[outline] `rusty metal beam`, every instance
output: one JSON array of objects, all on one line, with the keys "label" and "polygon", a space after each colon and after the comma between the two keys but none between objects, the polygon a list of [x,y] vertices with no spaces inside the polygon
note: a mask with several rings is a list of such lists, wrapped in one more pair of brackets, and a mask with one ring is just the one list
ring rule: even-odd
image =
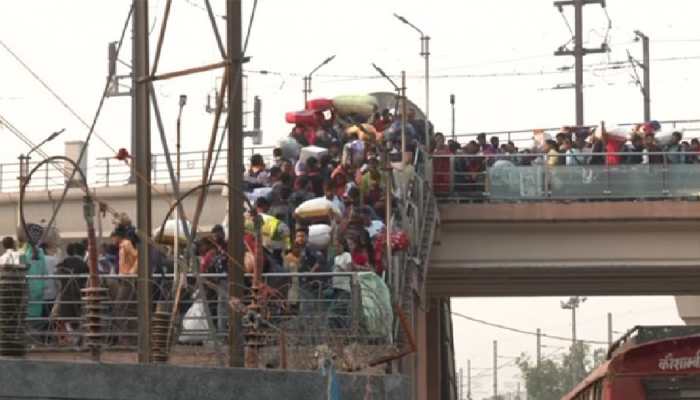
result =
[{"label": "rusty metal beam", "polygon": [[201,66],[165,73],[159,75],[147,76],[140,78],[136,81],[139,83],[153,82],[155,81],[166,80],[178,77],[185,76],[227,67],[231,63],[228,61],[223,61],[217,63],[209,64]]}]

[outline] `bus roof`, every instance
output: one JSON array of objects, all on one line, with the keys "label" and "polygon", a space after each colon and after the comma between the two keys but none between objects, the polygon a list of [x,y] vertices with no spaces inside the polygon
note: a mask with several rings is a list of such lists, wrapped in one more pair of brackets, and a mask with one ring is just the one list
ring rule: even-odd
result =
[{"label": "bus roof", "polygon": [[600,379],[606,376],[609,369],[610,361],[607,361],[602,364],[593,370],[585,379],[578,384],[568,393],[560,400],[571,400],[575,398],[578,394]]},{"label": "bus roof", "polygon": [[[571,400],[591,385],[600,379],[605,377],[612,369],[617,375],[629,367],[638,368],[638,364],[626,365],[625,361],[629,364],[630,360],[628,355],[638,354],[642,352],[657,356],[673,350],[666,346],[672,346],[676,348],[684,346],[696,346],[700,345],[700,335],[679,336],[673,335],[669,337],[646,341],[639,343],[630,342],[627,346],[622,346],[612,353],[611,357],[607,361],[596,368],[582,381],[573,388],[570,392],[563,396],[561,400]],[[653,362],[658,364],[658,359]]]}]

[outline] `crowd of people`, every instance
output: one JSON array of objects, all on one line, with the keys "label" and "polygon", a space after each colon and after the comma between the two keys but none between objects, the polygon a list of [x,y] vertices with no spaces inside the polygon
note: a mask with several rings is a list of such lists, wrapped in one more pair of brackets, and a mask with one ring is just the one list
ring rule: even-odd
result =
[{"label": "crowd of people", "polygon": [[[343,125],[334,118],[325,119],[317,126],[295,125],[290,134],[273,153],[269,166],[260,154],[252,155],[249,167],[244,175],[244,190],[263,222],[262,228],[264,259],[264,272],[283,272],[298,273],[372,271],[381,276],[386,268],[383,262],[387,197],[383,154],[396,154],[401,148],[400,122],[388,109],[368,117],[349,116]],[[287,297],[293,305],[305,295],[303,291],[316,290],[309,287],[311,283],[325,285],[325,294],[334,298],[349,297],[349,279],[316,280],[307,277],[292,280]],[[415,118],[415,112],[409,112],[406,132],[412,148],[421,142],[425,123]],[[216,253],[223,245],[205,246],[204,251],[210,254],[203,259],[202,271],[216,270]],[[254,224],[249,212],[246,218],[246,244],[250,254],[255,252]],[[333,210],[327,213],[308,215],[301,211],[306,205]],[[252,259],[248,258],[248,272],[252,272]],[[214,236],[223,241],[223,234]]]},{"label": "crowd of people", "polygon": [[[351,290],[349,276],[314,278],[311,274],[319,272],[370,272],[381,280],[387,267],[383,256],[386,245],[387,165],[402,149],[400,121],[388,109],[369,116],[347,115],[342,118],[325,118],[318,124],[296,124],[286,139],[275,149],[271,160],[266,160],[259,154],[252,155],[244,175],[243,190],[254,210],[246,210],[244,240],[246,247],[244,266],[247,272],[253,272],[258,249],[262,248],[263,272],[310,273],[292,277],[273,289],[285,288],[278,292],[292,309],[298,309],[307,298],[349,299]],[[2,241],[6,250],[0,263],[25,263],[30,275],[75,275],[88,273],[87,242],[69,244],[64,252],[55,245],[32,245],[41,242],[42,226],[31,224],[30,229],[36,237],[22,241],[19,248],[10,236]],[[70,319],[58,328],[71,332],[79,327],[81,289],[88,283],[84,276],[72,279],[30,279],[29,318],[37,320],[37,329],[56,329],[47,325],[53,320]],[[141,239],[129,217],[123,214],[116,218],[110,240],[103,244],[98,255],[97,273],[103,276],[121,276],[131,278],[138,273],[138,245]],[[197,237],[195,244],[199,273],[224,274],[230,266],[225,225],[219,224]],[[127,332],[134,328],[136,291],[133,279],[104,278],[102,282],[109,287],[115,332]],[[210,315],[218,320],[218,328],[224,330],[226,278],[217,278],[206,289]],[[174,271],[173,255],[172,250],[149,244],[149,259],[154,270],[154,278]],[[423,142],[425,123],[415,118],[415,112],[410,112],[405,132],[410,150]],[[257,246],[253,214],[262,220],[262,244]],[[169,297],[167,284],[155,286],[155,299]],[[114,337],[120,344],[134,344],[134,336]],[[407,237],[399,235],[397,251],[407,247]]]},{"label": "crowd of people", "polygon": [[[640,124],[631,129],[596,127],[564,127],[553,136],[542,130],[535,130],[533,136],[533,144],[525,148],[518,148],[514,142],[501,143],[499,136],[493,136],[487,140],[486,134],[478,134],[475,139],[463,145],[454,139],[447,141],[441,133],[436,134],[432,146],[434,173],[435,191],[444,193],[450,191],[449,182],[454,182],[455,186],[470,191],[483,189],[486,171],[490,168],[541,165],[549,167],[568,166],[606,165],[611,166],[641,164],[691,164],[700,163],[700,140],[694,137],[691,141],[683,140],[683,131],[677,130],[662,133],[660,124],[654,120],[648,123]],[[453,155],[461,155],[467,157],[457,157],[451,165]]]},{"label": "crowd of people", "polygon": [[34,239],[29,241],[23,232],[18,233],[18,240],[8,236],[2,239],[3,253],[0,257],[0,265],[9,264],[23,264],[27,266],[26,274],[41,276],[54,275],[63,276],[62,278],[32,279],[28,281],[28,296],[27,315],[30,328],[37,330],[44,330],[48,329],[49,320],[60,315],[65,319],[61,323],[60,329],[69,332],[78,329],[78,322],[70,319],[79,319],[81,315],[79,302],[81,297],[80,290],[85,287],[86,278],[74,279],[66,278],[67,275],[79,275],[88,273],[85,243],[79,242],[69,243],[64,250],[60,249],[55,241],[51,240],[46,241],[37,246],[32,244],[38,242],[43,233],[43,229],[39,225],[31,224],[28,226],[29,236]]}]

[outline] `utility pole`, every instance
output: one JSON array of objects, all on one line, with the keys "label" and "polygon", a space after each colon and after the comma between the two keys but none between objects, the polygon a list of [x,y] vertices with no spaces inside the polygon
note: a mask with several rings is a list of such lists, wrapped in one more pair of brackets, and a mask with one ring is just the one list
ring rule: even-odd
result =
[{"label": "utility pole", "polygon": [[[243,63],[241,43],[242,35],[242,19],[241,0],[226,0],[227,18],[227,52],[230,63],[228,78],[228,161],[227,170],[228,182],[233,190],[229,190],[228,203],[228,241],[227,250],[232,259],[229,263],[228,274],[228,289],[229,299],[243,299],[242,288],[244,284],[243,270],[236,263],[240,264],[244,257],[243,236],[244,231],[243,220],[243,204],[241,196],[234,190],[242,188],[243,154],[243,127],[242,88],[241,84]],[[229,367],[244,367],[244,341],[242,329],[241,316],[233,307],[229,307]]]},{"label": "utility pole", "polygon": [[574,6],[575,17],[574,50],[567,49],[565,46],[560,47],[554,54],[556,56],[575,56],[575,81],[576,103],[576,126],[584,126],[584,120],[583,76],[583,59],[585,55],[599,53],[605,53],[609,51],[608,43],[603,43],[600,48],[592,49],[583,48],[583,6],[591,4],[600,4],[604,9],[606,6],[605,0],[568,0],[564,1],[555,1],[554,4],[562,14],[564,6]]},{"label": "utility pole", "polygon": [[[641,90],[644,100],[644,121],[648,123],[651,119],[651,109],[650,86],[650,42],[649,37],[637,29],[634,33],[636,34],[635,40],[637,41],[641,40],[643,49],[643,61],[641,67],[644,73],[643,78],[643,83],[641,83]],[[632,62],[638,64],[638,62],[636,62],[631,59]]]},{"label": "utility pole", "polygon": [[576,357],[580,355],[578,351],[576,332],[576,309],[588,298],[584,297],[575,296],[569,298],[568,302],[561,302],[561,308],[571,310],[572,320],[572,336],[571,359],[571,370],[573,381],[571,382],[576,383],[579,378],[579,361]]},{"label": "utility pole", "polygon": [[471,395],[471,360],[468,360],[467,365],[467,400],[472,400]]},{"label": "utility pole", "polygon": [[497,349],[498,343],[495,339],[493,342],[493,396],[494,400],[497,400],[498,396],[498,351]]},{"label": "utility pole", "polygon": [[537,368],[539,368],[541,364],[541,329],[537,328],[537,339],[536,358],[536,362]]},{"label": "utility pole", "polygon": [[143,363],[150,363],[151,335],[151,278],[152,274],[149,257],[149,240],[151,233],[151,148],[149,90],[149,82],[141,79],[149,76],[149,48],[148,37],[149,31],[148,0],[133,0],[133,15],[134,53],[133,68],[134,79],[133,96],[135,145],[134,152],[134,165],[137,201],[137,216],[136,221],[140,239],[138,246],[138,268],[137,291],[138,313],[138,362]]},{"label": "utility pole", "polygon": [[608,348],[611,348],[613,341],[613,328],[612,313],[607,313],[607,319],[608,339]]},{"label": "utility pole", "polygon": [[[130,139],[130,154],[135,154],[136,145],[135,124],[135,106],[133,97],[136,86],[136,76],[133,71],[133,67],[134,63],[136,46],[132,46],[132,57],[131,61],[132,69],[128,75],[121,75],[117,73],[118,68],[117,65],[119,63],[117,46],[119,42],[110,42],[108,45],[108,74],[107,78],[110,84],[105,97],[119,97],[126,96],[131,97],[131,109],[130,122],[131,126]],[[131,87],[128,91],[120,89],[121,81],[128,79],[131,81]],[[134,183],[134,166],[132,162],[130,169],[129,182]],[[132,29],[132,44],[134,44],[135,37]],[[133,16],[130,13],[130,18]]]},{"label": "utility pole", "polygon": [[458,400],[464,400],[463,395],[464,376],[462,368],[459,368],[458,385]]}]

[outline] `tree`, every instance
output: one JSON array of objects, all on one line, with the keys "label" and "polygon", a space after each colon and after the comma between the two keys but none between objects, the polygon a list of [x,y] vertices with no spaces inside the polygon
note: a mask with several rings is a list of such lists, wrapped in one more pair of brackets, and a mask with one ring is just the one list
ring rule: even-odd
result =
[{"label": "tree", "polygon": [[523,354],[518,360],[518,365],[521,370],[524,379],[526,383],[526,387],[529,398],[539,400],[559,400],[567,391],[567,383],[571,380],[569,371],[564,369],[561,364],[551,359],[542,359],[539,367],[533,364],[532,360],[527,356]]},{"label": "tree", "polygon": [[599,349],[592,354],[589,346],[580,342],[570,348],[568,353],[562,355],[559,360],[552,358],[542,358],[539,368],[527,354],[522,354],[517,362],[526,383],[528,398],[536,400],[558,400],[567,393],[581,381],[599,364],[605,359],[605,353]]}]

